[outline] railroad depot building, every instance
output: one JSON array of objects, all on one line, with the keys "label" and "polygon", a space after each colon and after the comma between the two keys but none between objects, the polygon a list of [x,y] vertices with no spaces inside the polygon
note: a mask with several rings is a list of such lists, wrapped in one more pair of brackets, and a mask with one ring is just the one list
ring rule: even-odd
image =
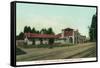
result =
[{"label": "railroad depot building", "polygon": [[[84,43],[86,40],[86,36],[81,35],[78,30],[76,30],[69,28],[65,28],[67,29],[62,29],[61,33],[57,34],[58,35],[48,34],[41,34],[29,33],[25,33],[25,39],[22,41],[28,44],[29,45],[33,44],[32,38],[33,40],[34,38],[34,43],[35,45],[44,44],[49,44],[49,39],[54,39],[54,43],[65,44],[73,44]],[[18,40],[16,41],[18,42]],[[16,44],[18,45],[18,43]]]}]

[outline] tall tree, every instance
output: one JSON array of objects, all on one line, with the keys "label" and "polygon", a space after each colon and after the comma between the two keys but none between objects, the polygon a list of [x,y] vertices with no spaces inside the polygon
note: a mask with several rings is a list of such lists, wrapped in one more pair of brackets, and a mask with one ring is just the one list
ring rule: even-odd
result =
[{"label": "tall tree", "polygon": [[29,25],[27,28],[27,31],[31,33],[32,31],[31,32],[31,27]]},{"label": "tall tree", "polygon": [[97,14],[93,15],[91,25],[89,29],[89,31],[90,41],[96,41],[97,31],[97,15],[95,15]]},{"label": "tall tree", "polygon": [[34,27],[33,27],[31,31],[32,33],[36,33],[36,31]]},{"label": "tall tree", "polygon": [[[31,29],[31,33],[36,33],[36,31],[34,27]],[[35,42],[35,38],[32,38],[32,43],[34,46]]]},{"label": "tall tree", "polygon": [[24,33],[32,32],[31,27],[29,26],[25,26],[24,29]]},{"label": "tall tree", "polygon": [[42,28],[44,29],[41,29],[40,33],[43,34],[47,34],[47,32],[46,28]]},{"label": "tall tree", "polygon": [[54,34],[54,33],[52,28],[48,28],[47,34]]},{"label": "tall tree", "polygon": [[[52,28],[48,28],[47,34],[53,34],[54,35],[53,29]],[[53,44],[54,43],[54,39],[52,38],[49,39],[49,44]],[[51,47],[52,47],[52,46],[51,45]]]},{"label": "tall tree", "polygon": [[24,29],[24,33],[27,33],[28,32],[27,28],[29,27],[25,26]]}]

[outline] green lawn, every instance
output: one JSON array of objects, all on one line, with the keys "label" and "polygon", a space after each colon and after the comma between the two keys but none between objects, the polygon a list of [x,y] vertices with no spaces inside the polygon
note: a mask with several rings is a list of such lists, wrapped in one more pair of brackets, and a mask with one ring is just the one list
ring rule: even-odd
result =
[{"label": "green lawn", "polygon": [[38,47],[40,48],[35,47],[27,48],[23,47],[25,48],[20,47],[20,49],[24,51],[25,53],[26,51],[26,54],[18,55],[17,56],[16,60],[19,61],[26,61],[41,60],[45,60],[58,59],[62,59],[77,58],[91,57],[95,57],[96,55],[96,43],[87,43],[83,44],[80,44],[71,46],[67,45],[69,46],[65,45],[67,46],[63,45],[65,46],[60,46],[58,47],[56,46],[52,48],[44,47],[46,48],[42,47]]}]

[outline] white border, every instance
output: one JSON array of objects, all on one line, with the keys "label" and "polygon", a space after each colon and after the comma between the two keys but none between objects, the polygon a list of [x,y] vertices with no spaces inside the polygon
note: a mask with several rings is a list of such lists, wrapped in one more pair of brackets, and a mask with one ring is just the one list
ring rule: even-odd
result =
[{"label": "white border", "polygon": [[93,58],[80,58],[74,59],[76,58],[72,59],[63,59],[51,60],[47,60],[35,61],[27,61],[23,62],[25,61],[21,62],[16,62],[16,65],[27,65],[40,64],[46,64],[55,63],[59,63],[72,62],[76,62],[89,61],[96,61],[96,57],[91,57]]}]

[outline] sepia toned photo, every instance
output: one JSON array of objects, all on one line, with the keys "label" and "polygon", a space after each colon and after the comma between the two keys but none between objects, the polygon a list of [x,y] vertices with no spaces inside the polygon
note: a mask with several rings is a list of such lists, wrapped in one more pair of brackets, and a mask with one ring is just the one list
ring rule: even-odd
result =
[{"label": "sepia toned photo", "polygon": [[[27,64],[45,64],[50,62],[51,63],[71,62],[91,61],[96,61],[97,53],[97,8],[93,6],[84,6],[66,5],[59,5],[45,4],[27,3],[16,3],[16,62],[19,62],[19,66],[21,62],[25,62]],[[28,63],[31,62],[33,63]]]}]

